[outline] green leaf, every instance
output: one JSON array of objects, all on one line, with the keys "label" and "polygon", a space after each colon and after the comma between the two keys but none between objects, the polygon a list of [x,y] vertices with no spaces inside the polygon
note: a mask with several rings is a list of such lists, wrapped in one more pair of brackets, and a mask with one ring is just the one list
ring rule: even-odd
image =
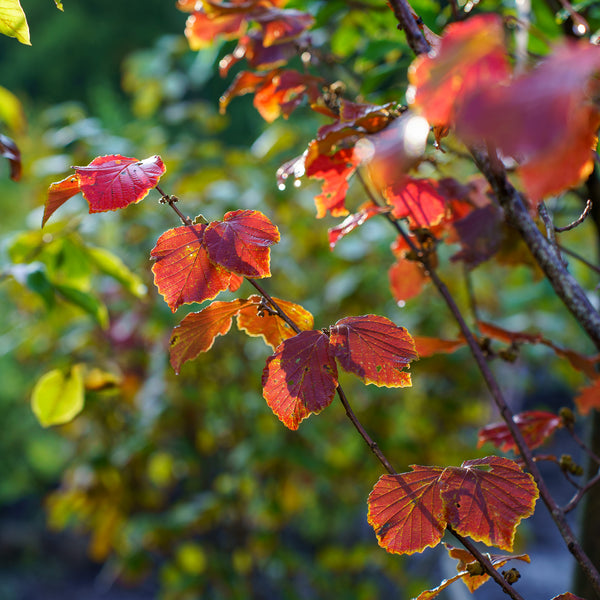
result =
[{"label": "green leaf", "polygon": [[61,11],[64,11],[63,5],[61,1],[59,0],[55,0],[55,4],[57,8]]},{"label": "green leaf", "polygon": [[138,298],[144,298],[147,293],[147,288],[143,283],[140,277],[135,274],[122,262],[120,258],[105,249],[94,247],[88,247],[87,251],[92,262],[101,272],[113,278],[120,283],[133,295]]},{"label": "green leaf", "polygon": [[56,369],[47,373],[40,378],[33,389],[31,400],[32,409],[40,424],[44,427],[62,424],[69,422],[83,409],[84,399],[83,365],[79,364],[72,367],[70,375],[65,377],[62,371]]},{"label": "green leaf", "polygon": [[107,329],[109,322],[108,312],[106,307],[97,297],[90,293],[70,286],[55,284],[55,289],[64,299],[81,308],[93,317],[103,329]]},{"label": "green leaf", "polygon": [[20,42],[26,45],[31,45],[29,32],[29,28],[27,23],[25,14],[18,0],[0,0],[0,33],[10,37],[14,37]]}]

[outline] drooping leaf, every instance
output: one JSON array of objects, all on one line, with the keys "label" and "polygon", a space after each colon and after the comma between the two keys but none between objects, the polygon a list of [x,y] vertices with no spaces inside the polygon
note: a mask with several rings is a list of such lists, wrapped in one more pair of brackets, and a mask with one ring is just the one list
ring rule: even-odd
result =
[{"label": "drooping leaf", "polygon": [[15,38],[20,42],[26,45],[31,45],[29,30],[25,14],[18,0],[3,0],[0,4],[0,34]]},{"label": "drooping leaf", "polygon": [[381,207],[369,202],[360,208],[358,212],[350,215],[340,224],[328,230],[329,244],[332,251],[339,240],[371,218],[377,215],[389,212],[389,207]]},{"label": "drooping leaf", "polygon": [[319,331],[312,330],[302,332],[282,342],[277,348],[274,355],[268,358],[262,377],[263,395],[269,406],[277,416],[289,429],[296,430],[302,420],[312,414],[319,413],[332,402],[337,385],[337,369],[327,335]]},{"label": "drooping leaf", "polygon": [[586,415],[593,409],[600,410],[600,378],[597,378],[592,384],[581,389],[574,400],[576,407],[580,414]]},{"label": "drooping leaf", "polygon": [[84,405],[84,394],[83,365],[78,364],[73,366],[69,375],[65,376],[61,370],[57,369],[48,372],[37,381],[32,392],[31,403],[32,409],[40,424],[45,427],[67,423],[80,413]]},{"label": "drooping leaf", "polygon": [[170,341],[170,363],[178,375],[184,362],[195,359],[200,353],[208,351],[212,346],[216,337],[220,335],[224,335],[230,330],[233,318],[250,300],[237,299],[229,302],[218,301],[212,302],[209,306],[198,312],[188,314],[178,326],[174,328]]},{"label": "drooping leaf", "polygon": [[[562,421],[560,417],[554,414],[543,411],[527,411],[514,415],[513,420],[522,433],[529,448],[534,449],[540,446],[553,434],[555,430],[562,426]],[[478,448],[482,446],[485,442],[489,442],[493,444],[503,452],[507,452],[511,450],[518,452],[516,444],[505,422],[499,422],[487,426],[481,429],[478,434]]]},{"label": "drooping leaf", "polygon": [[20,150],[12,139],[4,135],[0,134],[0,157],[8,159],[10,166],[10,178],[14,181],[19,181],[22,173],[21,156]]},{"label": "drooping leaf", "polygon": [[[295,331],[280,317],[265,310],[261,302],[261,296],[253,295],[248,298],[249,304],[243,307],[237,315],[237,324],[239,329],[244,331],[251,336],[261,336],[268,345],[274,350],[285,340],[296,335]],[[278,305],[302,331],[311,330],[315,324],[312,314],[299,305],[277,298],[273,298]]]},{"label": "drooping leaf", "polygon": [[413,87],[409,95],[413,104],[433,126],[450,126],[455,118],[456,111],[462,100],[472,91],[505,81],[510,73],[504,42],[502,20],[500,16],[492,14],[474,16],[464,21],[448,25],[442,37],[440,47],[430,55],[421,55],[414,61],[409,70],[409,81]]},{"label": "drooping leaf", "polygon": [[212,262],[202,242],[206,224],[173,228],[161,235],[151,253],[151,257],[156,261],[152,268],[155,284],[173,313],[180,305],[213,299],[219,292],[228,288],[232,274],[221,266]]},{"label": "drooping leaf", "polygon": [[447,521],[460,535],[466,535],[477,541],[512,552],[515,530],[521,520],[532,515],[539,493],[532,476],[523,472],[516,463],[505,458],[493,456],[464,462],[461,467],[449,467],[445,469],[440,488]]},{"label": "drooping leaf", "polygon": [[436,338],[420,336],[412,336],[415,343],[416,350],[420,358],[424,358],[441,353],[452,353],[467,343],[463,339],[451,340],[447,340]]},{"label": "drooping leaf", "polygon": [[429,467],[412,465],[413,471],[396,475],[383,475],[375,485],[368,498],[368,521],[375,531],[379,545],[391,553],[410,554],[421,552],[428,547],[435,547],[442,539],[446,526],[444,509],[439,490],[440,478],[445,470],[439,467]]},{"label": "drooping leaf", "polygon": [[147,293],[147,289],[140,277],[131,271],[119,257],[105,249],[91,246],[86,246],[85,250],[96,267],[103,273],[111,277],[123,285],[126,290],[137,298],[144,298]]},{"label": "drooping leaf", "polygon": [[80,192],[79,179],[77,175],[71,175],[61,181],[52,183],[48,189],[48,195],[46,200],[42,222],[42,228],[53,213],[69,199]]},{"label": "drooping leaf", "polygon": [[107,329],[109,324],[109,317],[106,305],[97,298],[92,292],[74,287],[71,285],[65,285],[54,283],[55,289],[63,299],[79,307],[95,319],[102,329]]},{"label": "drooping leaf", "polygon": [[280,236],[278,230],[265,215],[258,211],[250,210],[239,210],[226,213],[222,221],[215,221],[206,227],[203,241],[211,261],[223,267],[240,275],[252,278],[261,278],[270,276],[270,246],[279,242]]},{"label": "drooping leaf", "polygon": [[411,386],[410,374],[405,371],[411,361],[418,358],[413,339],[405,328],[397,326],[387,318],[374,315],[367,315],[358,317],[348,317],[340,320],[330,328],[330,343],[334,354],[344,369],[357,375],[367,384],[372,383],[378,386],[395,387]]},{"label": "drooping leaf", "polygon": [[135,158],[124,157],[120,155],[110,155],[95,158],[87,167],[74,167],[79,179],[79,186],[82,193],[90,205],[90,213],[108,211],[126,207],[130,204],[140,202],[157,183],[166,169],[160,157],[156,155],[140,161]]},{"label": "drooping leaf", "polygon": [[390,267],[388,274],[391,293],[395,300],[400,303],[404,302],[420,294],[428,278],[420,264],[415,261],[400,259]]}]

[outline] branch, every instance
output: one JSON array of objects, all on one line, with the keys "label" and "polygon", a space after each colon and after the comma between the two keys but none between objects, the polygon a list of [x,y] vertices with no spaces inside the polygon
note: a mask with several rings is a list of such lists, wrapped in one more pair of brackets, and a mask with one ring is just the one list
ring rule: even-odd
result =
[{"label": "branch", "polygon": [[563,509],[563,511],[565,514],[569,512],[575,508],[579,502],[584,496],[586,492],[599,482],[600,482],[600,470],[596,475],[587,482],[585,486],[578,490],[578,491]]},{"label": "branch", "polygon": [[559,233],[568,231],[573,229],[582,223],[587,217],[590,213],[592,209],[592,203],[591,199],[587,199],[585,208],[579,217],[574,221],[568,225],[563,227],[558,227],[554,226],[554,230]]},{"label": "branch", "polygon": [[416,14],[406,0],[389,0],[389,4],[394,12],[396,18],[399,24],[398,28],[404,30],[406,37],[408,43],[415,55],[425,54],[429,52],[431,48],[419,26],[421,19]]}]

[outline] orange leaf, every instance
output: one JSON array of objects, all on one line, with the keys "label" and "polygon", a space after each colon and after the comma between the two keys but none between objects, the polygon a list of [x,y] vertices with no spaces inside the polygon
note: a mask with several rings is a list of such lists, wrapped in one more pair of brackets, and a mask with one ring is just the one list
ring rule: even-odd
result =
[{"label": "orange leaf", "polygon": [[187,39],[191,50],[197,51],[209,47],[218,35],[226,40],[236,39],[244,33],[246,26],[246,17],[242,14],[222,15],[220,16],[210,17],[203,12],[195,11],[187,18],[185,30],[185,35]]},{"label": "orange leaf", "polygon": [[74,167],[79,179],[79,186],[84,198],[88,201],[90,208],[90,213],[108,211],[126,207],[130,204],[140,202],[157,183],[166,169],[160,157],[156,155],[141,161],[135,158],[124,157],[120,155],[109,155],[95,158],[87,167]]},{"label": "orange leaf", "polygon": [[209,224],[204,231],[203,243],[212,262],[245,277],[256,278],[270,277],[270,246],[280,241],[279,231],[264,214],[258,211],[250,210],[238,210],[226,213],[222,221],[216,221]]},{"label": "orange leaf", "polygon": [[[554,414],[542,411],[526,411],[521,413],[514,415],[513,420],[522,433],[529,448],[534,449],[542,445],[544,441],[553,434],[556,429],[562,426],[562,422],[561,418]],[[486,442],[490,442],[504,452],[511,450],[518,452],[518,448],[505,422],[501,422],[488,425],[480,430],[478,434],[478,449]]]},{"label": "orange leaf", "polygon": [[69,176],[61,181],[52,183],[48,189],[48,196],[45,204],[42,224],[42,228],[53,213],[69,199],[80,192],[78,175],[74,174]]},{"label": "orange leaf", "polygon": [[334,354],[344,369],[357,375],[366,383],[389,387],[404,387],[411,386],[410,374],[404,371],[412,360],[418,358],[413,339],[405,328],[397,326],[387,318],[374,315],[367,315],[358,317],[349,317],[339,320],[330,330],[330,343]]},{"label": "orange leaf", "polygon": [[439,491],[440,479],[444,471],[441,467],[429,467],[412,465],[413,472],[392,475],[383,475],[375,485],[368,498],[368,522],[374,529],[380,546],[390,553],[411,554],[422,551],[428,547],[435,547],[442,539],[446,526],[442,502]]},{"label": "orange leaf", "polygon": [[300,35],[314,23],[314,19],[310,14],[292,9],[272,9],[256,17],[256,21],[263,27],[264,33],[263,45],[267,47],[284,42],[292,40]]},{"label": "orange leaf", "polygon": [[330,404],[333,399],[337,385],[337,369],[327,335],[319,331],[313,330],[302,332],[282,342],[277,348],[274,355],[268,358],[262,377],[263,395],[269,406],[277,416],[289,429],[296,430],[300,422],[311,414],[319,413]]},{"label": "orange leaf", "polygon": [[589,386],[582,388],[577,396],[575,397],[574,401],[578,411],[583,415],[587,415],[592,409],[600,410],[600,378],[597,379]]},{"label": "orange leaf", "polygon": [[505,458],[491,456],[481,459],[466,461],[459,467],[448,467],[444,472],[440,488],[447,521],[458,534],[468,536],[477,541],[506,550],[512,550],[515,531],[520,521],[532,515],[539,493],[532,476],[523,472],[516,463]]},{"label": "orange leaf", "polygon": [[429,280],[419,263],[404,259],[400,259],[390,267],[388,273],[391,292],[396,302],[402,303],[420,294],[425,283]]},{"label": "orange leaf", "polygon": [[250,300],[237,299],[229,302],[215,301],[201,311],[188,314],[178,326],[174,328],[170,341],[170,361],[176,373],[179,374],[183,363],[196,358],[200,353],[208,351],[212,346],[216,337],[220,335],[224,335],[230,330],[233,318]]},{"label": "orange leaf", "polygon": [[420,336],[413,336],[417,352],[420,358],[428,357],[440,353],[452,353],[459,348],[465,345],[464,339],[452,340],[445,340],[437,338]]},{"label": "orange leaf", "polygon": [[393,207],[392,213],[395,218],[407,218],[411,228],[430,228],[441,221],[446,209],[446,198],[438,191],[437,182],[426,179],[415,179],[406,177],[384,189],[383,195]]},{"label": "orange leaf", "polygon": [[[264,310],[260,310],[261,304],[261,296],[253,295],[248,298],[250,304],[241,309],[237,316],[237,324],[239,329],[244,331],[251,336],[261,336],[268,345],[274,350],[283,341],[296,335],[295,331],[281,318]],[[273,299],[279,306],[301,330],[309,330],[313,328],[314,324],[313,316],[301,306],[278,298]]]},{"label": "orange leaf", "polygon": [[450,125],[454,119],[458,104],[474,89],[480,89],[492,84],[501,83],[509,77],[509,69],[505,47],[502,20],[500,16],[490,14],[476,16],[464,21],[449,25],[444,32],[439,49],[432,55],[420,55],[409,68],[409,81],[413,87],[412,94],[412,101],[431,125],[442,126]]},{"label": "orange leaf", "polygon": [[161,235],[151,253],[151,257],[156,261],[152,269],[156,286],[173,312],[182,304],[200,302],[211,299],[230,285],[231,273],[222,267],[212,262],[202,242],[206,225],[183,226],[169,230]]}]

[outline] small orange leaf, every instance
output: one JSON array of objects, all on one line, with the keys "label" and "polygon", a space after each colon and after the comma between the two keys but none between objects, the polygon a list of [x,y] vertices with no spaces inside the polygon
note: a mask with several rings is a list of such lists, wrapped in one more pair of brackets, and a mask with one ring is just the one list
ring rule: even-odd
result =
[{"label": "small orange leaf", "polygon": [[337,368],[329,344],[329,338],[320,331],[312,330],[302,332],[282,342],[277,348],[274,355],[268,358],[262,377],[263,395],[269,406],[277,416],[289,429],[296,430],[302,420],[312,414],[319,413],[330,404],[333,399],[337,385]]},{"label": "small orange leaf", "polygon": [[445,340],[437,338],[421,336],[413,336],[417,352],[420,358],[424,358],[441,353],[452,353],[467,343],[463,340],[465,339],[452,340]]},{"label": "small orange leaf", "polygon": [[586,415],[593,409],[600,410],[600,378],[598,378],[589,386],[582,388],[574,401],[578,411],[581,415]]},{"label": "small orange leaf", "polygon": [[244,33],[246,26],[246,20],[243,14],[224,15],[212,17],[207,16],[204,12],[193,11],[186,21],[185,34],[191,50],[200,50],[209,47],[217,36],[219,36],[226,40],[229,40],[237,38]]},{"label": "small orange leaf", "polygon": [[69,176],[61,181],[52,183],[48,189],[48,194],[44,209],[44,213],[42,221],[42,228],[53,213],[69,199],[80,192],[78,175],[74,174]]},{"label": "small orange leaf", "polygon": [[411,385],[410,374],[404,370],[411,361],[418,358],[413,339],[405,328],[397,326],[387,318],[374,315],[367,315],[358,317],[348,317],[340,320],[330,328],[330,343],[334,354],[344,369],[357,375],[366,383],[389,387],[406,387]]},{"label": "small orange leaf", "polygon": [[391,292],[396,302],[402,303],[420,294],[426,282],[429,280],[420,264],[414,261],[404,259],[400,259],[390,267],[388,274]]}]

